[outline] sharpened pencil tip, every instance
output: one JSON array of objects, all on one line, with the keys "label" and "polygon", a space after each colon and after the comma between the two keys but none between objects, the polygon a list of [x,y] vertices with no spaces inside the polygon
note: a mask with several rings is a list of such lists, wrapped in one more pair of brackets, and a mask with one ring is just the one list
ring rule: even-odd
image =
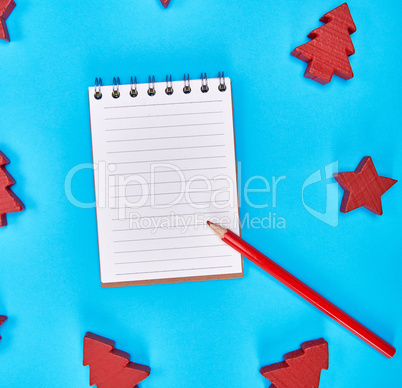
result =
[{"label": "sharpened pencil tip", "polygon": [[222,239],[227,231],[228,230],[224,228],[219,225],[213,223],[209,221],[207,221],[207,223],[216,234]]}]

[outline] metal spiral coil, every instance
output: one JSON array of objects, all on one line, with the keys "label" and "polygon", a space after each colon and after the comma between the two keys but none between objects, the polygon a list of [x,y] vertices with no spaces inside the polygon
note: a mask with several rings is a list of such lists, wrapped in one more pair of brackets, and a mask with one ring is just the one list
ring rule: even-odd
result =
[{"label": "metal spiral coil", "polygon": [[166,86],[165,93],[168,95],[172,95],[174,91],[173,88],[172,80],[172,76],[170,74],[170,78],[169,80],[167,75],[166,78]]},{"label": "metal spiral coil", "polygon": [[201,72],[201,84],[202,82],[201,91],[203,93],[207,93],[209,90],[208,81],[206,73],[204,73],[204,76]]},{"label": "metal spiral coil", "polygon": [[149,96],[154,96],[156,94],[155,83],[155,78],[156,77],[152,76],[152,83],[151,80],[151,76],[149,76],[149,80],[148,84],[149,84],[148,90],[147,92]]},{"label": "metal spiral coil", "polygon": [[187,74],[187,79],[186,81],[186,76],[184,73],[184,84],[183,91],[185,94],[189,94],[191,92],[190,81],[189,74]]},{"label": "metal spiral coil", "polygon": [[133,98],[138,96],[137,83],[136,77],[134,77],[134,81],[133,82],[133,77],[131,77],[131,84],[130,93],[129,93],[132,98],[133,96]]},{"label": "metal spiral coil", "polygon": [[120,97],[120,93],[119,89],[120,85],[120,81],[119,77],[115,78],[113,78],[113,84],[112,97],[115,98],[115,99]]},{"label": "metal spiral coil", "polygon": [[100,78],[96,78],[95,81],[95,89],[94,98],[98,100],[102,98],[102,94],[101,90],[102,86],[102,79]]},{"label": "metal spiral coil", "polygon": [[221,74],[220,72],[218,73],[219,83],[218,90],[222,92],[226,91],[227,87],[226,86],[224,72],[222,72],[222,76],[221,78]]}]

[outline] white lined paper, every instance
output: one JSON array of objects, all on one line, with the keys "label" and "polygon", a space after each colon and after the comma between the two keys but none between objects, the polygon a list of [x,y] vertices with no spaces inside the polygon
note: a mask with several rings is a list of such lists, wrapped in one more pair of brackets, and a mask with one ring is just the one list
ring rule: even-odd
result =
[{"label": "white lined paper", "polygon": [[209,219],[219,222],[239,233],[238,203],[232,104],[230,79],[226,78],[227,91],[223,92],[218,91],[219,79],[209,79],[209,92],[201,93],[201,80],[191,81],[191,94],[183,94],[183,82],[173,82],[174,94],[169,96],[165,92],[166,83],[155,83],[156,96],[147,95],[148,84],[138,84],[138,97],[133,98],[129,95],[130,85],[120,85],[120,98],[112,98],[112,87],[102,87],[103,98],[97,101],[94,97],[94,88],[89,88],[90,111],[96,199],[99,248],[102,286],[111,286],[151,282],[187,281],[207,278],[242,277],[242,261],[240,255],[218,239],[205,223]]}]

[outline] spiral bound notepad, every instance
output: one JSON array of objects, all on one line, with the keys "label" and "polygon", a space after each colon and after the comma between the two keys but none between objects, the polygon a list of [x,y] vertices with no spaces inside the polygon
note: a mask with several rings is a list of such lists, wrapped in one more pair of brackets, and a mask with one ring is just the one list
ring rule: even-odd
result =
[{"label": "spiral bound notepad", "polygon": [[112,86],[102,86],[102,80],[96,80],[95,87],[89,87],[90,112],[101,279],[102,287],[243,277],[242,256],[220,241],[206,224],[207,220],[219,222],[239,234],[240,230],[231,85],[230,79],[223,77],[208,80],[205,74],[201,79],[191,80],[187,77],[181,81],[156,82],[153,78],[147,83],[139,84],[132,79],[131,84],[121,85],[119,79],[114,79]]}]

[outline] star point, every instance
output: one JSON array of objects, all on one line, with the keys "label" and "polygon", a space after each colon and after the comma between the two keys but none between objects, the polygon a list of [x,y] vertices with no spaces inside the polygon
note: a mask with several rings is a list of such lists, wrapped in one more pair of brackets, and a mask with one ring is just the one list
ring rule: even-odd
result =
[{"label": "star point", "polygon": [[[8,318],[5,316],[0,315],[0,327]],[[1,341],[1,337],[0,335],[0,339]]]},{"label": "star point", "polygon": [[165,8],[167,8],[171,0],[160,0],[162,4],[164,7]]},{"label": "star point", "polygon": [[12,0],[0,0],[0,38],[9,42],[10,40],[8,31],[6,23],[6,20],[16,6],[15,2]]},{"label": "star point", "polygon": [[354,172],[335,173],[333,176],[344,190],[345,192],[341,205],[341,212],[348,212],[363,206],[377,215],[382,215],[383,213],[382,209],[381,196],[397,182],[396,180],[378,175],[371,157],[366,155],[361,161]]}]

